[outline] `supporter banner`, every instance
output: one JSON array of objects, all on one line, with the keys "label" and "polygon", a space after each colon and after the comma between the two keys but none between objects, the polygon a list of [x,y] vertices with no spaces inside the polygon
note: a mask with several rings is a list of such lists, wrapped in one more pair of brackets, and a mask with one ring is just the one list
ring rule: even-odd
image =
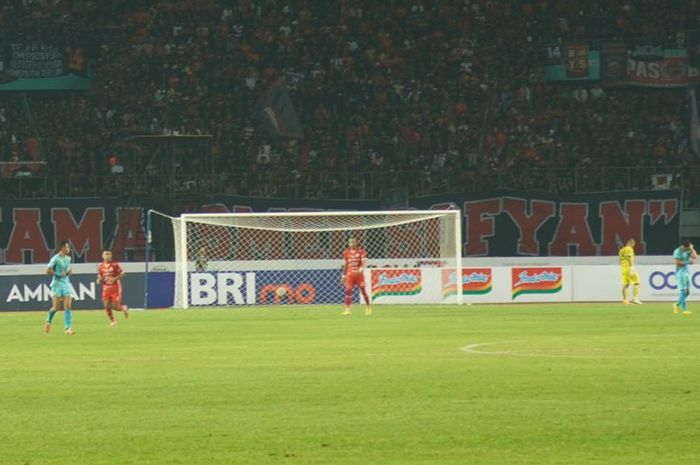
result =
[{"label": "supporter banner", "polygon": [[[688,85],[691,80],[689,72],[689,67],[688,58],[684,56],[673,56],[654,61],[650,61],[639,59],[629,58],[627,62],[627,80],[629,85],[656,87],[683,87]],[[693,82],[697,81],[696,70],[692,78]]]},{"label": "supporter banner", "polygon": [[0,91],[64,90],[84,90],[88,88],[91,81],[87,76],[87,56],[85,47],[65,47],[60,44],[50,44],[37,41],[15,41],[11,39],[0,44]]},{"label": "supporter banner", "polygon": [[62,76],[71,73],[79,74],[85,72],[87,68],[86,48],[74,47],[64,47],[54,44],[48,44],[37,41],[23,42],[11,40],[3,44],[2,65],[3,71],[17,78],[50,78]]},{"label": "supporter banner", "polygon": [[87,90],[91,84],[91,78],[71,74],[52,78],[36,78],[30,79],[28,78],[14,79],[8,82],[3,80],[0,84],[0,91],[48,91],[73,90],[77,91],[82,90]]},{"label": "supporter banner", "polygon": [[600,77],[603,83],[608,86],[614,86],[625,85],[627,82],[627,64],[628,52],[624,43],[620,42],[605,42],[602,46],[600,58]]},{"label": "supporter banner", "polygon": [[[560,64],[550,59],[544,68],[545,80],[552,81],[600,80],[607,85],[628,85],[654,87],[680,87],[700,83],[700,69],[690,66],[688,56],[685,49],[665,49],[661,56],[657,47],[646,47],[636,48],[630,51],[621,43],[611,42],[602,44],[601,51],[591,50],[587,52],[588,72],[584,72],[582,53],[583,48],[572,45],[566,48],[566,61]],[[547,48],[551,52],[552,46]]]},{"label": "supporter banner", "polygon": [[[424,210],[449,208],[456,205],[462,209],[464,220],[462,235],[464,256],[566,256],[615,255],[620,245],[626,238],[635,237],[639,254],[665,255],[679,238],[681,198],[680,190],[661,190],[568,195],[538,193],[504,190],[488,194],[450,195],[423,197],[411,200],[410,207]],[[150,208],[160,209],[152,200],[141,199],[126,207],[119,199],[75,199],[71,200],[8,200],[0,201],[0,264],[46,264],[54,253],[57,242],[66,239],[72,244],[74,263],[99,262],[102,248],[112,248],[117,259],[123,261],[139,261],[145,258],[145,213]],[[227,196],[215,196],[207,201],[180,201],[174,214],[201,212],[217,213],[234,212],[279,212],[290,211],[375,210],[380,208],[379,202],[261,199]],[[166,220],[161,220],[160,228],[153,231],[154,243],[160,261],[173,259],[172,229]],[[257,238],[261,249],[276,239],[273,232],[266,232]],[[414,234],[419,243],[419,231],[406,230],[406,234]]]},{"label": "supporter banner", "polygon": [[[558,63],[550,64],[544,67],[544,79],[548,81],[588,81],[599,80],[601,76],[600,52],[596,50],[588,50],[584,68],[584,59],[579,56],[577,62],[575,55],[572,63],[569,63],[569,59],[567,55],[564,62]],[[568,50],[581,52],[581,49],[566,49],[568,55]],[[549,48],[551,54],[553,49]],[[553,59],[549,62],[553,63]]]},{"label": "supporter banner", "polygon": [[551,43],[546,45],[545,46],[545,55],[544,59],[547,66],[558,65],[562,65],[564,62],[562,48],[563,46],[559,43]]},{"label": "supporter banner", "polygon": [[[668,254],[678,241],[680,226],[681,193],[677,190],[656,190],[643,192],[618,192],[570,195],[538,193],[515,191],[500,191],[490,194],[472,195],[460,204],[465,220],[463,232],[464,256],[579,256],[616,255],[621,244],[628,238],[636,238],[638,254],[661,255]],[[417,207],[423,209],[435,208],[445,202],[457,200],[443,196],[413,203]]]},{"label": "supporter banner", "polygon": [[257,105],[257,116],[261,126],[270,135],[277,138],[302,139],[304,138],[302,127],[289,93],[285,79],[281,79],[274,82],[267,91],[261,98]]},{"label": "supporter banner", "polygon": [[571,44],[566,44],[565,51],[566,56],[565,61],[567,78],[586,78],[589,74],[589,48],[588,44],[582,43],[575,43]]},{"label": "supporter banner", "polygon": [[62,201],[42,200],[23,201],[17,200],[0,200],[0,264],[16,264],[47,263],[55,251],[57,243],[63,240],[68,240],[72,247],[72,256],[74,263],[95,262],[101,260],[101,248],[112,248],[116,259],[124,261],[144,259],[145,234],[144,223],[145,208],[140,204],[125,206],[118,199],[75,199]]},{"label": "supporter banner", "polygon": [[[634,237],[638,244],[638,253],[664,255],[679,237],[680,225],[681,190],[664,190],[639,191],[565,195],[506,190],[482,194],[430,196],[410,199],[410,208],[425,210],[450,208],[455,205],[461,208],[464,218],[463,234],[464,256],[565,256],[616,255],[620,245],[629,237]],[[380,209],[379,204],[372,202],[331,202],[325,201],[257,200],[220,196],[212,199],[212,203],[196,207],[193,203],[191,212],[201,211],[218,212],[310,211]]]},{"label": "supporter banner", "polygon": [[636,60],[649,61],[656,61],[664,59],[664,48],[662,44],[655,43],[647,40],[646,44],[642,44],[636,45],[631,49],[631,57]]}]

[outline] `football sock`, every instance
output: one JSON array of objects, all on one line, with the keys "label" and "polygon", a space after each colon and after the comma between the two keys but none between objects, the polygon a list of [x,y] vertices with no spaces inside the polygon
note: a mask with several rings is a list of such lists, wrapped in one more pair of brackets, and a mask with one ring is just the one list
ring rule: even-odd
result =
[{"label": "football sock", "polygon": [[65,328],[67,329],[72,328],[72,311],[70,308],[66,308],[64,314],[64,318]]},{"label": "football sock", "polygon": [[639,294],[639,285],[637,284],[635,284],[633,288],[633,298],[636,300],[638,300]]},{"label": "football sock", "polygon": [[109,319],[112,321],[114,321],[114,317],[112,309],[109,306],[105,308],[107,314]]},{"label": "football sock", "polygon": [[369,305],[370,303],[368,295],[365,288],[364,287],[360,287],[360,289],[366,305]]},{"label": "football sock", "polygon": [[687,290],[684,289],[680,291],[679,297],[676,304],[684,310],[688,309],[687,308],[687,304],[686,299],[688,294]]},{"label": "football sock", "polygon": [[626,301],[627,299],[627,288],[625,285],[622,289],[622,293],[623,301]]},{"label": "football sock", "polygon": [[56,313],[56,309],[55,311],[53,308],[48,311],[47,323],[51,324],[54,317]]},{"label": "football sock", "polygon": [[346,288],[345,291],[345,307],[348,308],[349,308],[352,302],[352,288]]}]

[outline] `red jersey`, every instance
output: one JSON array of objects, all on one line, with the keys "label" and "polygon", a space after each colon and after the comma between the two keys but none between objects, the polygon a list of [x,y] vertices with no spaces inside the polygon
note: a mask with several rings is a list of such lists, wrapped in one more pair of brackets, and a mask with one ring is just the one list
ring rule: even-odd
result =
[{"label": "red jersey", "polygon": [[108,263],[100,263],[98,267],[98,276],[100,277],[104,287],[106,288],[119,285],[119,281],[115,281],[110,284],[104,280],[109,277],[113,278],[122,274],[122,269],[119,263],[113,261]]},{"label": "red jersey", "polygon": [[358,248],[356,249],[346,249],[343,254],[346,275],[350,274],[354,274],[358,272],[360,268],[364,266],[364,263],[367,257],[365,250],[362,248]]}]

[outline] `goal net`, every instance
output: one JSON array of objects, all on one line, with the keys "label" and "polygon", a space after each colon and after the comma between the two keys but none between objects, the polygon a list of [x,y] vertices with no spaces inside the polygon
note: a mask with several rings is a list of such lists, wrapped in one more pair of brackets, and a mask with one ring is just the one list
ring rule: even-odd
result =
[{"label": "goal net", "polygon": [[[175,308],[212,306],[315,304],[341,304],[344,299],[344,286],[341,282],[342,255],[351,237],[355,237],[368,256],[365,277],[366,289],[373,303],[421,303],[462,302],[462,293],[457,291],[456,276],[461,276],[460,210],[433,211],[349,212],[210,214],[186,214],[172,219],[176,257]],[[355,288],[352,302],[358,302],[359,292]]]}]

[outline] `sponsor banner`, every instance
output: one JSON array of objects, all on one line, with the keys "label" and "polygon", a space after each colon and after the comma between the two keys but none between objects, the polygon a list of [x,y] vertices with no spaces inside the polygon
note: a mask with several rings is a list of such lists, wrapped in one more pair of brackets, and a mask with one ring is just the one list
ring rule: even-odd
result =
[{"label": "sponsor banner", "polygon": [[[675,301],[679,294],[676,277],[675,267],[670,266],[666,267],[653,267],[648,269],[644,268],[644,277],[640,276],[641,281],[649,287],[646,291],[650,298],[658,297],[671,298]],[[689,271],[690,285],[690,293],[692,297],[699,298],[698,294],[700,291],[700,270],[695,269],[691,266]]]},{"label": "sponsor banner", "polygon": [[[462,295],[479,295],[491,292],[493,283],[492,268],[462,268]],[[450,269],[444,269],[441,271],[442,277],[442,291],[443,299],[457,294],[457,289],[456,270]]]},{"label": "sponsor banner", "polygon": [[563,272],[561,267],[516,267],[511,269],[511,299],[514,300],[521,296],[529,294],[554,294],[562,291]]},{"label": "sponsor banner", "polygon": [[[344,300],[344,287],[340,281],[340,274],[338,269],[322,270],[237,271],[223,272],[189,272],[190,288],[189,304],[193,307],[202,306],[225,306],[283,304],[341,304]],[[352,301],[358,302],[359,291],[355,288]]]},{"label": "sponsor banner", "polygon": [[[573,301],[607,301],[618,302],[622,300],[622,279],[619,266],[614,265],[602,266],[584,266],[574,266],[575,277]],[[675,270],[674,265],[636,265],[635,269],[640,277],[639,297],[642,302],[649,301],[664,301],[669,302],[669,312],[671,302],[675,302],[678,296],[678,290],[676,285]],[[690,266],[690,295],[688,300],[695,301],[700,300],[700,269]],[[628,299],[632,296],[632,284],[628,289]],[[638,257],[637,261],[643,260],[647,257]],[[669,253],[668,261],[672,261]]]},{"label": "sponsor banner", "polygon": [[581,43],[566,44],[565,51],[566,78],[584,78],[588,76],[590,71],[589,62],[589,44]]},{"label": "sponsor banner", "polygon": [[[48,310],[51,306],[50,278],[43,273],[39,275],[6,275],[0,276],[0,311],[25,311]],[[73,309],[99,309],[103,307],[101,299],[102,287],[95,282],[95,273],[88,274],[73,274],[70,279],[73,293]],[[143,307],[144,289],[144,280],[143,273],[133,274],[127,273],[122,280],[123,286],[123,302],[132,307]],[[172,287],[169,293],[172,294]]]},{"label": "sponsor banner", "polygon": [[[598,264],[594,265],[552,266],[502,266],[464,269],[463,282],[464,302],[471,304],[539,302],[621,302],[621,282],[620,269],[617,264]],[[189,273],[193,284],[190,302],[193,308],[207,306],[322,304],[342,305],[344,293],[337,269],[321,270],[254,271],[211,273]],[[379,304],[456,303],[455,271],[433,268],[411,269],[374,270],[377,274],[377,282],[383,282],[384,292],[374,303]],[[51,306],[49,280],[42,270],[37,269],[30,274],[0,273],[0,311],[45,311]],[[642,265],[635,267],[640,276],[640,298],[643,302],[664,301],[670,304],[678,298],[674,265]],[[94,282],[94,273],[83,270],[71,277],[74,293],[74,309],[101,309],[101,287]],[[149,273],[149,308],[171,307],[173,303],[174,273],[169,270]],[[123,284],[125,304],[134,307],[143,307],[144,273],[127,271]],[[690,266],[690,301],[700,301],[700,267]],[[490,280],[489,292],[481,292],[485,280]],[[417,284],[419,279],[421,290],[417,294],[411,291]],[[353,296],[353,303],[361,302],[356,289]],[[370,282],[370,271],[366,271],[366,282]],[[637,256],[639,262],[651,257]],[[383,272],[386,277],[380,281],[379,274]],[[632,285],[627,294],[632,297]],[[609,257],[613,263],[617,257]]]},{"label": "sponsor banner", "polygon": [[370,271],[371,287],[371,300],[375,301],[383,297],[400,296],[413,296],[421,293],[423,286],[422,269],[373,269]]}]

